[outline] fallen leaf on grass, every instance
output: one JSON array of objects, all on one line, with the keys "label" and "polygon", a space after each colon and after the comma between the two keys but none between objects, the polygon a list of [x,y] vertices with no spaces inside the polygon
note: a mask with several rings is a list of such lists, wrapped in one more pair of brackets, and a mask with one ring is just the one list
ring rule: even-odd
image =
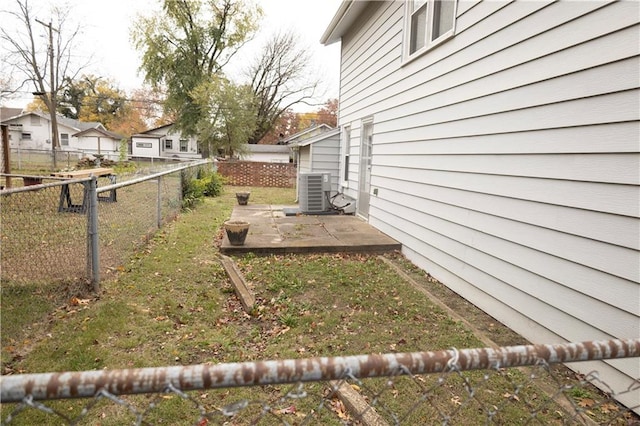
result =
[{"label": "fallen leaf on grass", "polygon": [[288,326],[283,328],[276,334],[278,335],[282,335],[289,331],[290,330],[290,326],[289,328]]},{"label": "fallen leaf on grass", "polygon": [[605,403],[600,406],[600,411],[603,413],[608,414],[612,412],[617,412],[619,411],[619,407],[616,404],[612,403]]},{"label": "fallen leaf on grass", "polygon": [[580,407],[587,408],[593,407],[595,405],[595,401],[593,399],[589,398],[580,398],[578,404]]},{"label": "fallen leaf on grass", "polygon": [[293,405],[290,406],[282,409],[275,410],[275,413],[278,414],[295,414],[296,412],[296,407]]},{"label": "fallen leaf on grass", "polygon": [[516,401],[518,401],[520,400],[518,396],[513,394],[511,394],[507,392],[508,393],[503,394],[503,397],[508,399],[512,399]]},{"label": "fallen leaf on grass", "polygon": [[342,401],[338,400],[334,400],[334,402],[332,405],[334,409],[334,410],[340,419],[347,419],[349,418],[349,414],[348,414],[344,405]]}]

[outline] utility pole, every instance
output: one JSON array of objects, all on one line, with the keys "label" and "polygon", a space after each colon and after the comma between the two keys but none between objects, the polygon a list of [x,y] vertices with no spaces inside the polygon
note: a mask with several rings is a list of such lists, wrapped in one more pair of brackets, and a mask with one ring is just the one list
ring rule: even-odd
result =
[{"label": "utility pole", "polygon": [[52,23],[47,24],[35,18],[36,22],[48,28],[49,32],[49,51],[50,73],[50,87],[49,98],[50,106],[49,104],[51,122],[52,142],[53,166],[57,171],[57,163],[56,152],[59,147],[59,139],[57,117],[57,103],[56,105],[57,90],[55,84],[56,81],[54,71],[54,56],[53,35],[53,31],[59,32],[58,29],[53,28]]}]

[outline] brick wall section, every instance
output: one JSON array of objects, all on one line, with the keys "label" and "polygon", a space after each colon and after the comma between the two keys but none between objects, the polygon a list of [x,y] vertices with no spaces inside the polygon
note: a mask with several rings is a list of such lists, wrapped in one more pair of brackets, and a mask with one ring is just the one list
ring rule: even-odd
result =
[{"label": "brick wall section", "polygon": [[226,178],[228,184],[236,186],[275,187],[291,188],[295,187],[296,175],[297,170],[295,165],[291,163],[276,163],[260,162],[238,161],[221,161],[217,163],[217,169],[220,174]]}]

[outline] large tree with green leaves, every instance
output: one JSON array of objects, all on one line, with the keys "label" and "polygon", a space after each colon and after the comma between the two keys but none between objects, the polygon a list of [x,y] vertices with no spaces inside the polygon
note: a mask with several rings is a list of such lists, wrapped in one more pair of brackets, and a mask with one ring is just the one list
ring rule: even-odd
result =
[{"label": "large tree with green leaves", "polygon": [[85,75],[75,80],[68,79],[65,89],[59,94],[58,103],[58,111],[63,115],[67,117],[90,122],[99,122],[108,128],[124,111],[127,105],[127,101],[125,93],[118,89],[112,81],[93,75]]},{"label": "large tree with green leaves", "polygon": [[154,88],[162,87],[167,95],[165,106],[169,113],[177,117],[176,127],[187,135],[197,135],[197,131],[202,119],[207,113],[207,107],[198,104],[195,94],[201,92],[203,86],[211,87],[212,82],[220,81],[215,78],[238,50],[254,34],[261,11],[259,7],[246,1],[234,0],[164,0],[162,12],[152,17],[140,18],[139,23],[132,33],[135,47],[143,53],[141,69],[144,73],[146,82],[150,83]]},{"label": "large tree with green leaves", "polygon": [[211,154],[219,154],[226,155],[243,154],[247,141],[254,131],[256,124],[254,111],[255,107],[255,100],[250,86],[236,84],[223,77],[214,78],[207,83],[199,86],[194,92],[194,99],[200,107],[202,114],[201,119],[197,126],[197,130],[203,152],[207,156]]}]

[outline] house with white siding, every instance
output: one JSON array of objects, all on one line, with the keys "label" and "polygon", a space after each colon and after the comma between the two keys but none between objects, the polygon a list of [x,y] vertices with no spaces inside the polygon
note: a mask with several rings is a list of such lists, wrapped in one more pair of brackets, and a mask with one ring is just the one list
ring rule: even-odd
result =
[{"label": "house with white siding", "polygon": [[291,151],[289,147],[282,145],[260,144],[245,144],[243,152],[240,156],[243,161],[278,163],[289,163],[291,160]]},{"label": "house with white siding", "polygon": [[[113,132],[107,130],[101,126],[99,127],[88,128],[71,135],[78,140],[77,145],[84,153],[94,155],[101,155],[110,160],[118,160],[120,157],[120,149],[123,142],[126,146],[127,141],[125,137]],[[126,150],[123,152],[126,154]]]},{"label": "house with white siding", "polygon": [[[341,65],[339,119],[341,130],[341,190],[357,200],[357,214],[402,244],[405,256],[459,294],[535,344],[640,337],[640,45],[640,2],[634,1],[483,1],[479,0],[365,1],[343,1],[320,41],[325,45],[341,41]],[[582,372],[598,370],[603,381],[619,392],[640,376],[640,364],[636,358],[612,361],[579,363],[569,366]],[[621,403],[638,407],[640,389],[622,396]]]},{"label": "house with white siding", "polygon": [[174,123],[165,125],[160,126],[132,136],[131,141],[131,156],[135,158],[171,158],[179,160],[184,159],[189,160],[203,158],[199,152],[196,138],[184,136],[174,128]]},{"label": "house with white siding", "polygon": [[[99,154],[114,161],[118,159],[120,146],[123,136],[107,130],[100,122],[85,122],[60,116],[57,116],[60,151],[76,151],[80,155],[94,155]],[[8,134],[11,148],[19,150],[51,150],[52,132],[50,115],[39,111],[24,111],[11,108],[2,108],[2,123],[8,125]]]}]

